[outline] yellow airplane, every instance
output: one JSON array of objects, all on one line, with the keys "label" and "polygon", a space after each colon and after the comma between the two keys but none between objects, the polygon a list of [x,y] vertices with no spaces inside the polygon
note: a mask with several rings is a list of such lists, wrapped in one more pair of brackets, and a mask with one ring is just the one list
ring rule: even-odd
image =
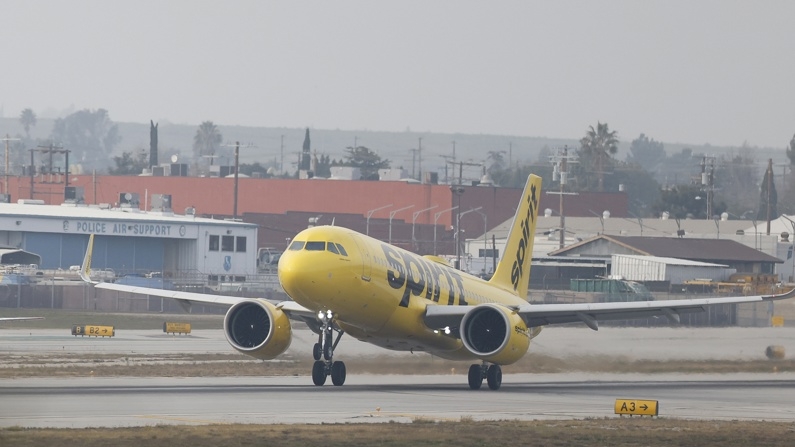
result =
[{"label": "yellow airplane", "polygon": [[[330,375],[333,385],[342,386],[346,378],[346,364],[334,359],[334,351],[344,332],[358,339],[387,349],[405,351],[424,351],[446,359],[474,361],[468,372],[469,388],[480,389],[485,378],[490,389],[498,390],[502,382],[501,365],[510,365],[526,354],[531,340],[547,325],[580,322],[597,331],[599,320],[629,319],[661,315],[678,322],[680,313],[703,311],[709,305],[785,299],[795,295],[795,290],[779,295],[656,301],[575,304],[531,304],[527,302],[531,257],[541,189],[541,177],[529,175],[502,257],[492,278],[487,281],[452,268],[439,258],[421,256],[345,228],[330,226],[313,227],[298,233],[279,261],[278,274],[281,285],[292,301],[274,302],[262,299],[248,299],[94,282],[97,288],[174,298],[187,307],[192,302],[229,306],[224,321],[224,332],[232,347],[242,353],[260,359],[273,359],[285,351],[291,343],[291,319],[304,322],[319,335],[313,350],[312,378],[315,385],[322,386]],[[80,275],[88,282],[93,238],[92,234]]]}]

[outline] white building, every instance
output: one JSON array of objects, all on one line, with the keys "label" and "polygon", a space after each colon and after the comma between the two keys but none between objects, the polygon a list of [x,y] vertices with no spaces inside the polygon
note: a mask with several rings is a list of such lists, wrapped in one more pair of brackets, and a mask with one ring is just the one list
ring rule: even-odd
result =
[{"label": "white building", "polygon": [[82,262],[90,233],[95,235],[92,269],[113,269],[117,275],[158,272],[173,278],[190,276],[196,281],[245,280],[245,275],[256,275],[257,225],[242,222],[201,218],[190,215],[176,215],[170,211],[146,212],[133,208],[106,208],[70,205],[54,206],[21,201],[15,204],[0,203],[0,244],[25,250],[41,255],[41,269],[67,269]]}]

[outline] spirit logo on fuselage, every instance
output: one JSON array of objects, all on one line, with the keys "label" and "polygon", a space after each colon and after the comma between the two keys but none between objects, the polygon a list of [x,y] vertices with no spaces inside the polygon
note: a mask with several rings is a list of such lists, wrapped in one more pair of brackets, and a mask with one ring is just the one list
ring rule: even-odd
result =
[{"label": "spirit logo on fuselage", "polygon": [[536,184],[530,186],[530,193],[526,199],[528,204],[526,216],[520,222],[521,235],[512,267],[511,272],[511,279],[514,291],[517,290],[521,280],[525,278],[524,273],[525,260],[528,255],[527,250],[529,246],[530,237],[535,236],[531,234],[531,225],[534,221],[536,215],[535,211],[538,206],[538,198]]},{"label": "spirit logo on fuselage", "polygon": [[447,294],[447,304],[452,305],[456,303],[457,296],[459,305],[467,305],[464,294],[463,279],[456,271],[407,252],[401,252],[386,244],[380,244],[388,262],[387,281],[391,287],[398,290],[403,289],[403,295],[399,305],[408,308],[410,295],[422,297],[439,303],[443,293]]}]

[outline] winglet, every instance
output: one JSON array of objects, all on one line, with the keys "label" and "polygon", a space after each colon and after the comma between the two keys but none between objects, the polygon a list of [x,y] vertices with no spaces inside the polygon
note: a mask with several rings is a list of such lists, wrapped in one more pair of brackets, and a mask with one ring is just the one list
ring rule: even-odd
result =
[{"label": "winglet", "polygon": [[91,262],[93,251],[94,234],[89,235],[89,240],[85,255],[79,273],[80,276],[83,281],[90,284],[96,284],[98,281],[92,281],[90,277],[90,272]]},{"label": "winglet", "polygon": [[526,299],[529,286],[530,270],[541,189],[541,177],[530,174],[525,187],[511,227],[503,254],[490,283],[497,286],[515,292],[521,299]]}]

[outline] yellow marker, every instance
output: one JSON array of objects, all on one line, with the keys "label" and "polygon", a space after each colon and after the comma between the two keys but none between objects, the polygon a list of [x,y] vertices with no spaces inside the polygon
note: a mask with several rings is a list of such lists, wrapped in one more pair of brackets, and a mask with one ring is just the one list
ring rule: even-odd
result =
[{"label": "yellow marker", "polygon": [[784,325],[784,317],[782,316],[772,316],[771,319],[771,323],[772,327],[783,327]]},{"label": "yellow marker", "polygon": [[164,333],[174,333],[189,334],[191,331],[191,325],[192,324],[188,323],[164,322],[163,329]]},{"label": "yellow marker", "polygon": [[115,330],[113,326],[89,325],[72,325],[72,335],[104,337],[113,337],[115,334]]},{"label": "yellow marker", "polygon": [[615,414],[625,415],[639,415],[658,416],[658,401],[654,400],[624,399],[616,399],[615,406]]}]

